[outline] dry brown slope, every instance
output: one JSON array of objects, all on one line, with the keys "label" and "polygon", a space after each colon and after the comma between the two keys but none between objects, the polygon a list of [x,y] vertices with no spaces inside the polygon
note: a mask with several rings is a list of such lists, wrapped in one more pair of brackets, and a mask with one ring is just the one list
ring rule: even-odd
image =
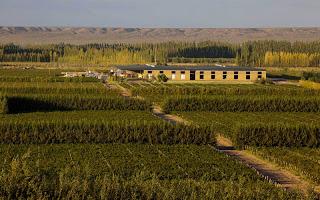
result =
[{"label": "dry brown slope", "polygon": [[212,40],[216,41],[241,42],[249,40],[283,40],[294,41],[298,40],[309,41],[320,40],[320,28],[112,28],[78,27],[0,27],[0,43],[34,44],[67,43],[77,44],[96,43],[117,43],[122,42],[127,43],[150,42],[179,41],[199,41]]}]

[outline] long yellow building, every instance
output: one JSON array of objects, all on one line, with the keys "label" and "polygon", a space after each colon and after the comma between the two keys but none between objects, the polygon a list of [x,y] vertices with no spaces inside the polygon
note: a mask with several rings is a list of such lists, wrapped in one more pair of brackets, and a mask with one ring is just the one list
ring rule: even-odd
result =
[{"label": "long yellow building", "polygon": [[227,66],[229,67],[211,66],[162,66],[140,65],[130,65],[128,66],[118,66],[113,69],[115,75],[125,77],[131,77],[149,79],[153,79],[158,77],[158,75],[163,74],[171,81],[255,81],[259,80],[266,79],[266,71],[262,69],[253,68],[245,67],[235,67]]}]

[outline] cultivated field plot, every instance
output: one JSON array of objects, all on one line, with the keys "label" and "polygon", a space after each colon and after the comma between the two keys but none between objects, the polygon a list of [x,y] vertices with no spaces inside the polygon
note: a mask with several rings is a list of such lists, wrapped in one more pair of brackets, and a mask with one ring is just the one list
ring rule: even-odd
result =
[{"label": "cultivated field plot", "polygon": [[[61,76],[61,72],[64,70],[56,69],[45,69],[47,70],[41,69],[18,69],[14,68],[16,69],[0,69],[0,77],[4,79],[0,79],[2,80],[6,80],[3,78],[20,77],[37,78],[56,77]],[[40,80],[38,79],[33,79],[36,80]]]},{"label": "cultivated field plot", "polygon": [[[49,194],[54,198],[59,196],[89,198],[129,198],[148,199],[152,198],[169,199],[185,198],[192,199],[254,199],[258,198],[265,199],[301,199],[299,195],[287,192],[267,182],[261,178],[252,170],[208,146],[182,145],[169,146],[165,145],[127,145],[121,144],[99,145],[75,145],[44,145],[39,146],[9,145],[1,145],[0,154],[2,173],[0,184],[3,189],[1,193],[6,196],[18,191],[28,191],[31,196]],[[16,185],[17,182],[27,183],[26,179],[30,180],[28,185]]]},{"label": "cultivated field plot", "polygon": [[145,82],[125,82],[121,83],[122,86],[131,90],[134,97],[135,96],[141,96],[151,101],[161,104],[164,100],[168,99],[183,98],[211,98],[217,96],[238,97],[238,98],[250,96],[253,97],[269,97],[271,96],[275,98],[287,96],[285,97],[303,98],[319,96],[320,92],[316,90],[302,88],[295,86],[264,85],[260,84],[244,84],[240,85],[224,84],[196,84],[192,83],[178,84],[171,83],[165,84]]},{"label": "cultivated field plot", "polygon": [[317,113],[305,113],[283,112],[237,112],[239,113],[233,112],[175,112],[175,114],[181,116],[188,121],[193,122],[200,125],[206,124],[210,124],[214,125],[215,129],[221,131],[221,133],[227,134],[232,130],[232,126],[237,124],[262,123],[272,123],[283,122],[293,124],[315,123],[314,124],[320,123],[320,115]]},{"label": "cultivated field plot", "polygon": [[151,112],[143,111],[93,111],[87,110],[89,111],[72,111],[64,112],[60,111],[52,112],[43,112],[25,113],[5,115],[6,114],[0,114],[1,121],[8,121],[6,122],[15,121],[20,121],[31,122],[42,121],[46,122],[55,121],[59,122],[68,121],[84,121],[88,122],[115,121],[120,121],[127,120],[141,122],[145,121],[146,122],[159,122],[163,120],[154,116]]},{"label": "cultivated field plot", "polygon": [[[18,75],[17,81],[10,70],[3,70],[7,76],[2,75],[8,79],[13,77],[13,82],[0,82],[0,113],[14,113],[48,111],[59,111],[82,110],[151,110],[151,104],[145,101],[137,99],[126,99],[120,96],[119,90],[107,87],[100,82],[96,81],[91,82],[82,77],[73,79],[61,77],[56,77],[58,74],[48,75],[48,70],[16,70]],[[47,78],[46,75],[49,77],[57,78],[62,81],[42,81],[41,78]],[[19,82],[20,78],[25,76],[31,78],[30,82]],[[77,80],[75,81],[68,81],[70,80]],[[89,78],[90,81],[93,78]],[[32,77],[32,72],[34,73]]]},{"label": "cultivated field plot", "polygon": [[248,112],[250,113],[242,112],[244,113],[218,112],[217,113],[211,112],[178,112],[177,114],[192,123],[202,126],[207,125],[205,126],[211,125],[215,132],[222,134],[232,140],[234,144],[240,147],[249,146],[266,146],[273,147],[277,146],[300,147],[306,146],[311,147],[320,147],[320,139],[318,135],[320,120],[318,113],[278,113],[262,112],[256,113]]},{"label": "cultivated field plot", "polygon": [[182,84],[168,83],[158,83],[142,82],[136,81],[138,82],[126,82],[122,83],[122,86],[132,89],[133,94],[140,95],[156,94],[165,95],[222,95],[279,95],[280,92],[283,95],[309,95],[320,94],[320,92],[311,89],[301,88],[296,86],[284,85],[274,85],[252,84],[204,84],[186,83]]},{"label": "cultivated field plot", "polygon": [[[258,156],[296,173],[296,174],[301,175],[316,185],[320,185],[320,165],[319,132],[320,116],[316,113],[241,113],[230,113],[194,112],[179,112],[177,114],[190,122],[203,126],[204,125],[212,124],[215,131],[233,140],[236,145],[244,145],[247,150]],[[251,128],[251,134],[245,134],[249,132],[245,132],[240,127]],[[302,146],[310,146],[318,148],[307,148]],[[254,147],[256,146],[272,146],[270,147]],[[278,147],[281,146],[291,146],[291,148],[287,147]],[[270,129],[265,129],[266,126]]]},{"label": "cultivated field plot", "polygon": [[119,91],[114,89],[110,89],[106,88],[103,84],[98,82],[94,83],[90,82],[50,82],[52,83],[44,82],[0,82],[0,93],[9,95],[14,94],[29,94],[27,93],[34,94],[64,94],[87,95],[92,95],[96,96],[100,95],[111,96],[119,96]]},{"label": "cultivated field plot", "polygon": [[184,124],[174,125],[160,120],[150,113],[142,112],[119,112],[119,116],[116,112],[92,112],[66,112],[60,115],[56,112],[50,113],[36,113],[12,115],[1,115],[0,128],[0,143],[7,144],[49,144],[72,143],[141,143],[164,144],[206,144],[215,145],[215,136],[210,126],[182,125]]}]

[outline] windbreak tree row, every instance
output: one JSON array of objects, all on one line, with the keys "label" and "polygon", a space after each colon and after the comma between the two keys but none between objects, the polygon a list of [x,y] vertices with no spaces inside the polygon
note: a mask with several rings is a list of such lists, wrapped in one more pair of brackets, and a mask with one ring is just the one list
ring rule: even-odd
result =
[{"label": "windbreak tree row", "polygon": [[33,45],[26,47],[13,44],[0,45],[0,62],[44,62],[67,63],[100,64],[143,64],[157,61],[160,64],[175,62],[207,63],[218,62],[222,63],[235,61],[238,65],[245,66],[254,66],[259,67],[264,66],[287,67],[320,67],[320,41],[310,42],[294,42],[270,40],[264,41],[250,41],[240,44],[234,44],[208,41],[196,43],[190,42],[175,42],[153,43],[131,44],[98,44],[76,45],[67,44],[49,45]]},{"label": "windbreak tree row", "polygon": [[223,96],[205,96],[203,97],[174,97],[168,98],[164,101],[163,106],[163,110],[168,113],[174,111],[197,111],[220,112],[320,112],[320,98],[312,97],[283,97],[277,96],[273,97],[261,96],[257,97],[253,96],[244,97],[230,96],[231,97]]}]

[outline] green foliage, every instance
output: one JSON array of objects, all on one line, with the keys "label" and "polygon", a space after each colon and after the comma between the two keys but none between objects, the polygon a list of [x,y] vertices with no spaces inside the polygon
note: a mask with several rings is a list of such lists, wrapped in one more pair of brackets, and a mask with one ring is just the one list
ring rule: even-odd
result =
[{"label": "green foliage", "polygon": [[[219,63],[226,64],[235,63],[236,61],[234,57],[232,58],[209,58],[211,57],[196,58],[190,57],[192,58],[179,57],[175,57],[173,58],[168,58],[168,63],[199,63],[206,64]],[[204,54],[203,56],[205,56]],[[208,56],[210,56],[209,54]]]},{"label": "green foliage", "polygon": [[5,114],[9,112],[8,107],[8,100],[6,96],[1,96],[0,94],[0,114]]},{"label": "green foliage", "polygon": [[0,76],[0,82],[38,82],[55,83],[59,82],[66,83],[79,83],[96,82],[100,82],[100,80],[95,78],[87,77],[75,77],[71,78],[65,77],[37,77],[19,76]]},{"label": "green foliage", "polygon": [[[202,124],[169,124],[151,114],[151,103],[140,98],[121,98],[118,90],[106,89],[104,85],[97,83],[87,83],[87,80],[60,82],[62,79],[55,77],[61,72],[18,70],[4,72],[0,68],[0,91],[12,94],[5,98],[0,96],[0,105],[8,105],[5,110],[20,114],[0,114],[0,193],[0,198],[9,199],[304,199],[301,195],[278,188],[257,175],[255,171],[215,150],[215,134],[221,130],[229,134],[234,132],[226,131],[234,126],[229,124],[225,125],[222,120],[241,120],[241,117],[217,116],[217,123],[209,117],[214,112],[196,117],[196,112],[188,113],[201,120]],[[106,48],[102,45],[90,46],[61,45],[59,50],[64,54],[53,56],[59,62],[99,62],[103,60],[122,62],[145,59],[140,53],[151,47],[147,45],[128,50],[126,45],[111,45]],[[186,89],[176,85],[174,89],[156,91],[158,86],[171,88],[167,84],[153,83],[145,83],[156,89],[149,94],[155,96],[169,96],[169,92],[179,91],[184,94],[193,91],[202,95],[201,99],[223,98],[204,96],[213,93],[244,95],[248,92],[254,95],[267,92],[267,94],[282,93],[282,89],[263,86],[232,86],[225,92],[227,86],[206,89],[207,85]],[[295,96],[317,96],[315,92],[310,90],[288,91],[283,88],[284,94]],[[157,58],[162,62],[166,56],[166,46],[150,45],[157,48]],[[215,48],[199,48],[194,51],[207,50],[206,54],[212,54]],[[279,116],[288,117],[278,113],[270,114],[274,120],[278,120]],[[181,50],[188,47],[181,47],[180,51],[187,55],[195,50]],[[20,113],[35,111],[60,111],[58,112]],[[24,59],[37,52],[31,49]],[[23,51],[17,47],[17,51],[12,53],[12,59],[17,52]],[[249,121],[258,120],[255,114]],[[301,103],[308,103],[299,101],[304,98],[293,97]],[[130,83],[121,83],[134,88]],[[247,97],[247,102],[252,102],[251,97]],[[240,113],[244,116],[254,113]],[[145,110],[143,111],[126,111],[124,110]],[[253,90],[257,87],[264,89]],[[313,120],[317,118],[308,117]]]},{"label": "green foliage", "polygon": [[281,147],[320,147],[320,135],[319,137],[320,128],[318,125],[308,124],[298,124],[300,125],[293,124],[275,123],[271,124],[259,123],[252,123],[250,124],[239,124],[235,127],[233,131],[233,135],[232,139],[235,144],[240,147],[248,146]]},{"label": "green foliage", "polygon": [[320,83],[320,73],[314,72],[303,72],[302,76],[303,80],[307,80],[315,82]]},{"label": "green foliage", "polygon": [[17,82],[11,83],[12,82],[0,83],[0,92],[8,94],[46,94],[50,95],[53,94],[69,94],[80,95],[103,96],[119,96],[119,90],[106,88],[103,84],[99,83],[86,83],[64,82],[65,83],[57,82],[52,83],[36,82],[20,82],[22,83]]},{"label": "green foliage", "polygon": [[262,179],[252,170],[242,165],[238,162],[218,152],[207,146],[181,145],[170,146],[160,145],[57,145],[25,146],[7,145],[0,148],[2,158],[0,164],[2,168],[0,179],[0,197],[8,199],[39,199],[43,198],[56,199],[70,198],[77,199],[210,199],[303,199],[301,195],[278,188]]},{"label": "green foliage", "polygon": [[133,83],[129,83],[132,85],[122,85],[125,87],[129,88],[134,96],[153,96],[157,95],[162,96],[166,96],[175,95],[173,96],[182,95],[201,95],[199,96],[208,95],[277,95],[281,94],[283,96],[309,96],[320,95],[320,91],[316,90],[308,89],[297,87],[288,86],[268,85],[262,85],[258,84],[252,85],[237,85],[209,84],[159,84],[141,83],[137,84]]},{"label": "green foliage", "polygon": [[254,148],[252,147],[248,149],[254,154],[262,158],[270,161],[284,168],[295,172],[305,177],[309,180],[319,185],[320,183],[320,163],[318,162],[320,155],[320,148],[290,148],[282,147],[264,148],[266,147]]},{"label": "green foliage", "polygon": [[159,74],[157,78],[158,81],[161,82],[167,82],[168,81],[168,77],[164,74]]},{"label": "green foliage", "polygon": [[280,123],[286,124],[290,124],[300,126],[306,126],[316,124],[320,124],[320,119],[318,113],[294,113],[276,112],[278,113],[270,112],[208,112],[180,112],[175,114],[177,114],[188,121],[193,123],[199,126],[207,126],[211,125],[214,129],[214,132],[221,134],[231,139],[233,138],[234,127],[248,124],[265,124],[266,126],[270,124],[272,125]]},{"label": "green foliage", "polygon": [[197,63],[203,61],[198,58],[234,58],[236,53],[234,45],[224,43],[208,42],[195,43],[173,42],[166,42],[168,43],[151,44],[99,44],[77,45],[69,45],[65,44],[53,45],[48,45],[23,47],[11,44],[0,46],[0,62],[56,62],[61,63],[65,62],[72,63],[80,62],[84,64],[130,64],[134,63],[139,64],[152,63],[156,61],[159,63],[166,63],[176,57],[191,58],[196,58],[191,61]]},{"label": "green foliage", "polygon": [[316,97],[291,97],[269,96],[248,96],[244,97],[234,96],[205,96],[201,97],[174,97],[168,98],[164,101],[163,105],[163,109],[165,112],[178,111],[199,111],[222,112],[320,112],[320,99]]},{"label": "green foliage", "polygon": [[320,42],[295,42],[293,43],[285,41],[269,41],[250,41],[239,44],[232,44],[207,41],[198,43],[182,42],[169,42],[154,44],[150,43],[136,44],[98,44],[76,45],[65,44],[53,45],[36,45],[25,47],[12,44],[0,45],[0,62],[41,62],[64,63],[73,63],[90,64],[95,65],[100,64],[104,65],[109,64],[141,64],[158,62],[163,64],[172,62],[187,63],[236,63],[242,66],[254,66],[299,67],[320,67]]},{"label": "green foliage", "polygon": [[140,122],[138,121],[159,122],[163,120],[153,115],[152,112],[146,111],[121,111],[117,110],[111,111],[94,111],[85,111],[66,111],[44,112],[40,112],[24,113],[5,115],[0,115],[0,121],[5,121],[10,122],[8,121],[17,122],[15,121],[28,122],[43,121],[48,122],[57,121],[55,122],[62,121],[84,121],[92,123],[104,121],[104,122],[117,121],[122,121],[126,120],[135,121]]},{"label": "green foliage", "polygon": [[44,121],[27,122],[21,121],[0,121],[0,143],[13,144],[43,144],[66,143],[141,143],[164,144],[215,144],[215,138],[213,133],[211,127],[203,127],[180,125],[173,125],[169,123],[161,122],[149,122],[143,121],[137,122],[133,121],[104,121],[100,122],[74,121],[65,120],[65,121],[56,120],[48,122]]}]

